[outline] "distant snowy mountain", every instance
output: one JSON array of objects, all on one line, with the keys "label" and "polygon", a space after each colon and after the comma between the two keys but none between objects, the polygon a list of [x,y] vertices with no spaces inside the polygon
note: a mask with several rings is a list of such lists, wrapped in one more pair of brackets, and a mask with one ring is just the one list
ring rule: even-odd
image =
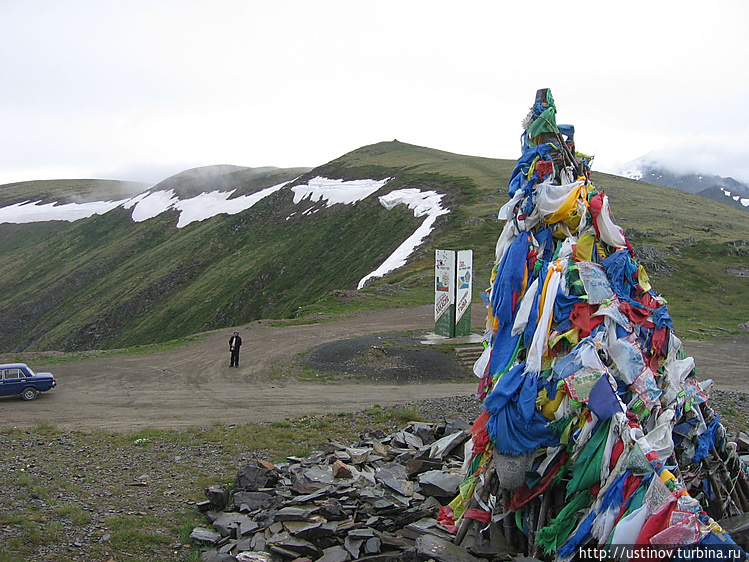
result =
[{"label": "distant snowy mountain", "polygon": [[[257,319],[281,319],[316,314],[328,302],[366,301],[411,304],[433,295],[435,248],[473,249],[475,279],[489,280],[495,259],[499,209],[507,199],[507,185],[517,162],[454,154],[394,141],[361,147],[316,168],[251,168],[221,165],[186,170],[154,185],[98,179],[55,179],[0,185],[0,318],[0,354],[25,351],[111,349],[164,342],[215,329],[240,326]],[[719,310],[724,329],[746,322],[749,306],[739,274],[749,267],[749,214],[689,193],[674,194],[671,188],[611,176],[605,191],[619,203],[615,213],[639,244],[642,256],[656,256],[646,266],[668,295],[674,295],[674,320],[690,326],[707,311]],[[714,189],[722,199],[740,206],[744,197],[736,185],[703,180],[703,188]],[[709,276],[710,291],[696,289]],[[663,218],[663,228],[652,226]]]},{"label": "distant snowy mountain", "polygon": [[[0,256],[5,268],[0,280],[0,353],[33,348],[71,350],[113,348],[165,341],[208,330],[239,325],[260,318],[293,318],[303,309],[339,291],[377,287],[383,277],[393,273],[401,284],[409,284],[412,277],[432,283],[422,270],[430,271],[434,245],[442,246],[456,207],[465,218],[472,200],[480,200],[472,182],[437,172],[447,159],[460,165],[467,157],[393,141],[362,147],[317,168],[254,168],[220,165],[185,170],[152,186],[111,180],[84,179],[31,181],[0,185]],[[497,160],[492,168],[480,170],[476,184],[495,186],[506,182],[507,163]],[[480,228],[484,219],[460,230]]]},{"label": "distant snowy mountain", "polygon": [[620,175],[636,180],[660,185],[699,195],[721,203],[727,204],[743,210],[749,211],[749,185],[740,182],[730,177],[724,177],[716,175],[677,172],[669,169],[666,165],[656,162],[646,156],[627,164],[621,171]]},{"label": "distant snowy mountain", "polygon": [[[20,224],[37,222],[60,221],[72,222],[104,214],[119,207],[128,211],[134,222],[146,221],[168,211],[178,212],[177,228],[182,228],[194,222],[199,222],[221,214],[234,215],[249,209],[274,193],[293,184],[293,179],[244,195],[236,195],[234,186],[227,184],[231,191],[215,189],[185,197],[179,197],[177,187],[180,183],[171,179],[126,199],[75,203],[26,201],[0,207],[0,223]],[[380,205],[389,210],[401,203],[410,209],[417,218],[426,217],[421,226],[409,237],[376,269],[360,280],[357,286],[360,290],[371,278],[380,277],[404,265],[408,258],[431,232],[437,217],[450,211],[441,206],[442,194],[412,188],[396,190],[379,197]],[[391,178],[380,180],[364,179],[347,181],[316,176],[291,188],[294,204],[305,203],[304,215],[317,213],[322,208],[337,204],[352,205],[381,189]],[[217,169],[221,173],[221,167],[214,167],[209,175],[209,170],[190,170],[179,175],[184,187],[186,177],[215,178]],[[321,203],[309,208],[309,203]],[[296,215],[295,210],[286,219]],[[230,172],[243,169],[235,167]]]}]

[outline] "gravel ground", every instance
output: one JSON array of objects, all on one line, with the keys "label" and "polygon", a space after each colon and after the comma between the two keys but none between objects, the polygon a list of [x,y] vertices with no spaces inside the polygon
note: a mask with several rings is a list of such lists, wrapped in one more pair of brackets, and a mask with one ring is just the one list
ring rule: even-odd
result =
[{"label": "gravel ground", "polygon": [[735,435],[740,431],[749,431],[749,394],[736,391],[730,391],[713,389],[710,394],[709,406],[719,415],[721,421],[726,428],[729,436]]},{"label": "gravel ground", "polygon": [[[231,483],[237,470],[252,460],[272,458],[270,451],[244,446],[231,432],[242,430],[222,421],[183,431],[144,429],[136,434],[62,430],[52,421],[32,429],[10,428],[0,431],[0,448],[3,467],[0,475],[0,560],[60,560],[81,561],[140,560],[195,560],[195,549],[187,538],[192,527],[203,524],[203,517],[193,505],[202,498],[205,487],[221,482]],[[443,381],[455,373],[454,359],[438,351],[420,352],[408,338],[394,342],[355,336],[345,341],[310,349],[306,362],[311,366],[335,365],[334,372],[348,372],[381,385],[400,380],[409,373],[430,373],[436,381]],[[398,428],[395,421],[368,413],[340,414],[326,426],[311,416],[295,422],[303,411],[281,423],[292,433],[303,426],[314,435],[312,445],[328,440],[332,426],[356,439],[358,426],[389,431]],[[481,405],[473,395],[455,395],[445,398],[402,401],[391,410],[415,410],[425,422],[437,422],[459,415],[471,423],[480,413]],[[731,434],[749,429],[749,395],[738,391],[713,389],[710,404]],[[316,386],[319,393],[328,392],[335,387],[321,383]],[[132,373],[131,358],[107,360],[125,362],[128,373]],[[2,405],[19,409],[26,404],[8,402]],[[272,423],[262,423],[252,428],[277,427]],[[217,432],[229,436],[223,440],[216,438]],[[741,388],[741,376],[736,376],[736,385]],[[196,416],[199,408],[195,405],[190,409]],[[312,338],[299,327],[302,337]],[[238,446],[227,446],[230,441],[239,442]],[[194,356],[183,358],[190,365]],[[443,370],[439,362],[451,364]],[[472,388],[475,378],[468,374]]]},{"label": "gravel ground", "polygon": [[[60,431],[52,427],[0,431],[0,447],[4,467],[0,479],[0,560],[46,560],[89,561],[140,560],[154,561],[194,559],[195,548],[186,537],[191,528],[205,523],[194,503],[202,500],[205,487],[221,482],[231,483],[238,469],[253,460],[273,460],[268,451],[237,448],[230,451],[215,440],[215,427],[187,431],[181,439],[155,431],[127,435]],[[455,397],[443,400],[425,400],[393,407],[418,411],[426,422],[460,415],[470,420],[479,410],[475,398]],[[360,427],[395,429],[392,420],[381,424],[364,414],[355,413],[335,419],[337,430],[349,431],[353,443]],[[330,435],[320,430],[315,443],[325,442]],[[315,427],[315,418],[304,418],[304,425]],[[290,432],[298,426],[288,421]]]},{"label": "gravel ground", "polygon": [[456,373],[462,373],[467,370],[460,366],[455,353],[444,353],[431,346],[425,346],[421,342],[424,338],[423,332],[411,333],[390,332],[382,334],[343,339],[319,345],[309,351],[304,358],[306,364],[315,369],[329,373],[339,373],[361,377],[380,382],[420,384],[451,381],[457,378]]},{"label": "gravel ground", "polygon": [[[194,503],[196,487],[200,490],[196,477],[205,473],[207,467],[230,474],[246,459],[227,458],[221,450],[209,445],[184,446],[166,443],[159,440],[145,440],[139,443],[110,443],[77,433],[47,434],[37,431],[25,431],[19,434],[0,434],[0,443],[5,464],[0,505],[0,551],[23,556],[6,560],[181,560],[192,548],[180,541],[179,531],[185,506]],[[130,529],[148,527],[150,545],[140,552],[127,546]],[[189,466],[195,477],[186,476],[181,466]]]},{"label": "gravel ground", "polygon": [[[94,437],[86,433],[39,429],[0,432],[4,469],[0,478],[0,552],[24,552],[23,558],[5,558],[0,553],[0,560],[66,560],[75,561],[146,560],[150,561],[195,559],[195,549],[185,537],[192,527],[202,525],[202,517],[193,505],[202,499],[204,487],[221,482],[231,483],[237,470],[249,461],[270,458],[268,451],[244,449],[226,450],[208,435],[215,427],[195,430],[180,441],[157,433],[141,437],[104,434]],[[393,408],[418,412],[424,421],[438,422],[459,415],[471,423],[480,412],[480,405],[474,396],[454,396],[447,398],[405,402]],[[730,434],[745,427],[749,416],[749,394],[713,390],[710,404],[721,416]],[[357,427],[378,428],[378,422],[368,414],[359,413],[337,419],[335,425],[349,425],[353,443]],[[392,421],[380,424],[387,432],[396,428]],[[322,429],[317,442],[324,442],[330,436]],[[306,427],[315,426],[314,418],[305,418]]]}]

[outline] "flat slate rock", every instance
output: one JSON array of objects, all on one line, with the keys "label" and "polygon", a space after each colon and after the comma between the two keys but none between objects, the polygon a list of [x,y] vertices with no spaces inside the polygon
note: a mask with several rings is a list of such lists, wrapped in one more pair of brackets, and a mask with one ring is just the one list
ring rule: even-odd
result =
[{"label": "flat slate rock", "polygon": [[222,538],[221,534],[212,529],[201,527],[197,527],[192,530],[189,538],[197,541],[211,544],[215,544]]},{"label": "flat slate rock", "polygon": [[309,521],[310,517],[317,511],[317,508],[305,508],[292,506],[288,506],[282,508],[275,513],[274,521]]},{"label": "flat slate rock", "polygon": [[460,474],[454,474],[448,473],[438,470],[432,470],[418,475],[418,481],[424,494],[439,497],[454,497],[457,495],[458,487],[465,477]]},{"label": "flat slate rock", "polygon": [[430,557],[439,562],[480,562],[481,559],[477,558],[458,546],[451,542],[432,535],[426,534],[416,539],[416,550],[419,555]]},{"label": "flat slate rock", "polygon": [[[365,561],[370,562],[443,562],[470,562],[477,560],[466,547],[452,544],[452,535],[435,522],[441,506],[454,498],[465,475],[458,472],[464,464],[462,443],[471,436],[463,427],[446,434],[445,426],[416,423],[388,437],[383,432],[369,437],[363,434],[358,442],[349,446],[331,441],[325,444],[324,451],[317,451],[304,458],[288,457],[289,462],[276,465],[260,462],[244,466],[237,474],[235,488],[224,511],[210,510],[211,504],[222,503],[226,497],[223,486],[207,488],[208,506],[199,506],[216,531],[200,527],[193,530],[192,538],[218,549],[220,555],[229,554],[243,561],[311,560],[325,562]],[[351,473],[351,478],[340,478],[344,471],[333,471],[336,465]]]},{"label": "flat slate rock", "polygon": [[352,559],[350,553],[340,546],[335,546],[323,550],[323,555],[316,562],[350,562]]},{"label": "flat slate rock", "polygon": [[270,469],[250,463],[246,465],[238,471],[235,480],[235,488],[240,490],[255,491],[261,489],[275,486],[279,479],[278,474],[275,470]]},{"label": "flat slate rock", "polygon": [[244,505],[246,510],[253,511],[260,509],[268,509],[274,502],[274,498],[272,495],[265,492],[251,491],[238,491],[234,493],[233,498],[234,506],[240,511]]}]

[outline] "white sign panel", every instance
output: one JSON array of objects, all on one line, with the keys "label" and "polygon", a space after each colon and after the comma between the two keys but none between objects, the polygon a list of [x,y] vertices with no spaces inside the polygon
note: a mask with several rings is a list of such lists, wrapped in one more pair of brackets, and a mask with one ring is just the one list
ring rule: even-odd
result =
[{"label": "white sign panel", "polygon": [[459,250],[457,253],[457,276],[456,299],[456,325],[470,305],[472,297],[472,250]]},{"label": "white sign panel", "polygon": [[451,250],[436,250],[435,255],[435,321],[440,318],[445,311],[454,303],[455,295],[454,287],[455,273],[455,252]]}]

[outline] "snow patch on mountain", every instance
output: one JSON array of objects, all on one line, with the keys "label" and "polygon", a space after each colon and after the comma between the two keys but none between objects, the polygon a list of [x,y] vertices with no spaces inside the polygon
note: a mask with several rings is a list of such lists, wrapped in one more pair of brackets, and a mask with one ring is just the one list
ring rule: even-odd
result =
[{"label": "snow patch on mountain", "polygon": [[136,222],[141,222],[155,217],[171,208],[180,212],[176,228],[182,228],[193,222],[199,222],[220,214],[233,215],[250,208],[264,198],[284,187],[289,182],[285,182],[264,189],[252,194],[230,198],[235,191],[217,191],[205,192],[191,198],[181,199],[171,190],[162,190],[140,195],[125,203],[123,207],[127,209],[133,208],[132,219]]},{"label": "snow patch on mountain", "polygon": [[397,190],[379,197],[379,201],[388,211],[400,204],[404,204],[414,211],[414,217],[426,216],[426,218],[413,234],[409,237],[375,270],[360,280],[357,289],[363,288],[370,279],[383,276],[388,273],[405,265],[408,258],[432,231],[436,220],[441,215],[449,213],[449,209],[443,209],[441,205],[442,195],[432,191],[423,192],[414,188]]},{"label": "snow patch on mountain", "polygon": [[215,191],[208,193],[203,193],[195,197],[177,202],[174,206],[181,213],[176,227],[181,228],[193,222],[204,220],[220,214],[234,215],[252,207],[258,202],[287,185],[286,182],[272,186],[251,194],[229,199],[233,192],[225,192]]},{"label": "snow patch on mountain", "polygon": [[338,203],[347,204],[352,204],[369,196],[377,191],[387,183],[391,178],[380,180],[373,180],[367,179],[346,181],[339,179],[330,179],[318,176],[311,180],[307,184],[295,186],[291,188],[294,193],[294,203],[297,204],[308,197],[313,203],[325,199],[327,207]]},{"label": "snow patch on mountain", "polygon": [[155,217],[171,208],[179,199],[176,195],[173,190],[164,191],[164,190],[157,191],[139,195],[125,202],[122,206],[126,209],[133,209],[131,216],[134,222],[141,222]]},{"label": "snow patch on mountain", "polygon": [[631,162],[619,171],[619,175],[631,179],[639,181],[643,178],[644,174],[635,162]]},{"label": "snow patch on mountain", "polygon": [[[0,208],[0,223],[22,223],[52,221],[64,221],[71,222],[107,212],[120,206],[128,210],[132,209],[131,217],[136,222],[145,221],[171,209],[179,211],[178,228],[222,214],[233,215],[248,209],[261,200],[289,184],[285,182],[264,189],[252,194],[231,198],[236,190],[206,192],[187,199],[180,199],[173,189],[144,192],[128,199],[116,201],[59,204],[55,203],[24,202]],[[325,200],[327,207],[337,203],[352,204],[367,197],[385,185],[390,180],[355,180],[349,181],[317,177],[304,184],[291,187],[296,205],[307,198],[315,202]]]},{"label": "snow patch on mountain", "polygon": [[[136,222],[146,221],[170,210],[179,211],[177,227],[182,228],[194,222],[202,221],[220,214],[234,215],[248,209],[263,199],[292,183],[284,182],[251,194],[231,198],[235,190],[205,192],[187,199],[180,199],[173,189],[144,192],[125,200],[58,204],[26,201],[0,208],[0,223],[12,223],[16,224],[51,221],[64,221],[71,222],[106,213],[119,207],[131,211],[131,219]],[[437,218],[450,211],[441,207],[442,195],[437,192],[408,188],[394,191],[378,198],[380,203],[387,211],[402,203],[413,211],[415,218],[426,217],[420,226],[376,269],[362,279],[358,285],[359,290],[371,279],[382,276],[404,265],[408,258],[432,231]],[[324,201],[326,206],[338,204],[355,204],[381,189],[391,178],[380,180],[365,179],[348,181],[321,177],[315,177],[306,183],[290,187],[294,194],[293,203],[298,204],[304,201]],[[321,207],[314,207],[304,211],[304,216],[316,213]]]},{"label": "snow patch on mountain", "polygon": [[0,208],[0,223],[12,223],[16,224],[52,221],[66,221],[70,222],[91,217],[96,214],[103,214],[123,204],[126,200],[118,201],[101,201],[85,203],[68,203],[64,204],[50,203],[43,204],[39,201],[33,202],[25,201]]},{"label": "snow patch on mountain", "polygon": [[[620,175],[632,179],[669,187],[704,197],[710,200],[728,204],[740,209],[749,210],[749,185],[741,182],[732,177],[706,174],[699,172],[679,172],[683,167],[674,167],[667,161],[660,161],[657,156],[651,153],[627,164],[621,168]],[[727,202],[723,196],[727,197],[732,200]]]},{"label": "snow patch on mountain", "polygon": [[721,190],[725,196],[726,196],[741,204],[741,205],[745,207],[749,207],[749,198],[744,198],[739,195],[735,195],[729,190],[725,188],[721,187]]}]

